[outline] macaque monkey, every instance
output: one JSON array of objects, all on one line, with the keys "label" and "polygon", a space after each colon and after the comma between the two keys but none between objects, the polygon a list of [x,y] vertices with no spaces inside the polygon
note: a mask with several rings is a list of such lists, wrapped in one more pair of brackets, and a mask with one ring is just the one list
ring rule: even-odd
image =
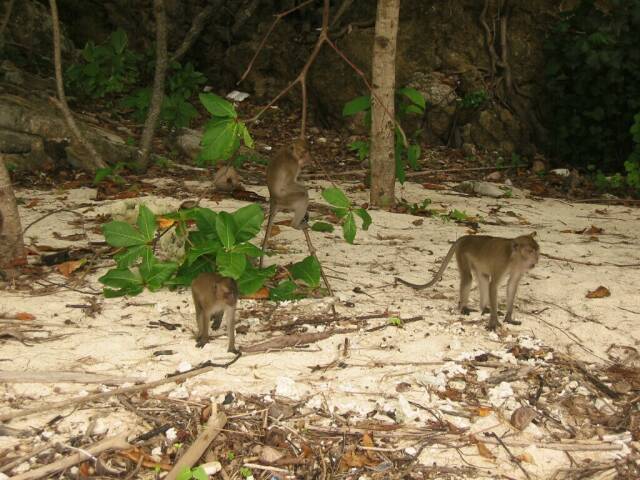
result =
[{"label": "macaque monkey", "polygon": [[235,313],[237,302],[239,296],[236,282],[232,279],[215,273],[203,272],[194,279],[191,285],[192,293],[195,306],[198,331],[196,347],[202,348],[209,341],[209,327],[213,319],[212,327],[214,330],[219,328],[224,316],[227,323],[228,341],[228,351],[237,353],[235,346]]},{"label": "macaque monkey", "polygon": [[[308,219],[307,210],[309,198],[306,186],[297,179],[302,168],[306,163],[310,163],[311,159],[306,141],[302,139],[298,139],[289,146],[281,148],[270,161],[266,169],[267,184],[270,196],[270,207],[268,221],[264,239],[262,245],[262,250],[264,251],[277,212],[281,210],[291,210],[295,213],[291,224],[292,228],[301,229],[306,228]],[[261,269],[264,257],[260,257],[259,265]]]},{"label": "macaque monkey", "polygon": [[397,277],[395,280],[416,289],[424,289],[432,286],[441,280],[444,271],[455,253],[460,275],[460,289],[459,310],[465,315],[469,313],[468,302],[472,279],[472,273],[478,284],[480,295],[480,306],[482,313],[486,313],[489,303],[491,313],[488,329],[495,330],[498,325],[497,308],[497,287],[505,274],[509,274],[509,279],[507,285],[507,309],[504,321],[516,325],[521,324],[513,319],[513,306],[516,293],[519,283],[523,274],[535,266],[538,261],[539,251],[539,246],[534,239],[535,232],[511,239],[481,235],[467,235],[460,238],[451,246],[437,273],[430,282],[420,285],[410,283]]}]

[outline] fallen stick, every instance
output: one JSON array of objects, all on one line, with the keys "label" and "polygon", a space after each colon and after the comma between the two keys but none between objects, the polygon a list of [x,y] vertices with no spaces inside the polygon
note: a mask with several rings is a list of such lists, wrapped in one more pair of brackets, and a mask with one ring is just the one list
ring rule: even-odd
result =
[{"label": "fallen stick", "polygon": [[121,385],[125,383],[139,383],[145,380],[141,378],[129,377],[119,377],[108,375],[80,372],[48,371],[24,371],[20,372],[14,371],[0,371],[0,383],[77,383],[90,384],[94,383],[108,385]]},{"label": "fallen stick", "polygon": [[226,415],[222,412],[218,412],[214,403],[212,413],[208,420],[204,429],[198,437],[177,462],[169,472],[164,480],[175,480],[181,472],[192,467],[204,453],[207,448],[219,433],[226,423],[227,419]]},{"label": "fallen stick", "polygon": [[83,396],[76,397],[61,401],[49,403],[32,408],[15,412],[11,412],[0,415],[0,422],[4,422],[23,417],[56,409],[61,409],[97,400],[101,400],[116,395],[124,394],[147,390],[169,383],[176,383],[189,378],[206,373],[220,367],[225,368],[238,359],[237,355],[232,361],[225,364],[211,364],[200,369],[196,369],[180,374],[172,376],[155,381],[129,387],[120,388],[105,392]]},{"label": "fallen stick", "polygon": [[109,450],[122,450],[132,448],[126,439],[128,434],[121,434],[115,436],[106,438],[67,457],[45,466],[11,477],[12,480],[35,480],[41,478],[50,478],[55,473],[63,470],[89,459],[96,457],[102,453]]},{"label": "fallen stick", "polygon": [[313,343],[327,338],[334,335],[339,334],[350,333],[355,331],[358,329],[336,329],[326,332],[312,333],[285,335],[279,336],[250,346],[241,348],[243,353],[253,353],[280,349],[305,344]]}]

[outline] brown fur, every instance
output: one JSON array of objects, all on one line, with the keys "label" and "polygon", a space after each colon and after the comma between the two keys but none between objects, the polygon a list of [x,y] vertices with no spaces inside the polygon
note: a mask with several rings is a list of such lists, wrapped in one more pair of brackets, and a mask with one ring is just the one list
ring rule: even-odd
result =
[{"label": "brown fur", "polygon": [[444,271],[455,253],[460,275],[460,293],[459,308],[462,313],[469,314],[468,299],[473,277],[475,277],[480,291],[480,307],[484,313],[487,309],[487,301],[489,301],[491,315],[488,328],[494,331],[498,325],[497,310],[497,287],[505,274],[510,274],[507,286],[507,311],[505,317],[505,322],[516,324],[520,324],[513,319],[513,305],[518,285],[523,274],[535,266],[538,261],[539,253],[539,246],[534,239],[535,232],[529,235],[520,236],[513,239],[480,235],[469,235],[459,238],[451,247],[433,279],[425,284],[413,284],[397,277],[395,280],[416,289],[424,289],[432,286],[442,279]]},{"label": "brown fur", "polygon": [[198,329],[197,346],[202,348],[209,340],[209,323],[213,320],[212,329],[219,328],[224,315],[227,323],[228,347],[228,352],[236,352],[235,343],[235,311],[239,295],[236,283],[233,279],[225,277],[215,273],[203,272],[194,279],[191,285],[196,312],[196,320]]}]

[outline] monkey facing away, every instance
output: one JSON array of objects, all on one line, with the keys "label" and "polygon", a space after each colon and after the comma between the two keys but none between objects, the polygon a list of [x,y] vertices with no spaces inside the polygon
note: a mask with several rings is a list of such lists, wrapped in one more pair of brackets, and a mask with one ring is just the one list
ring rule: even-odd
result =
[{"label": "monkey facing away", "polygon": [[508,323],[521,324],[513,319],[513,305],[519,283],[523,274],[535,266],[538,261],[539,253],[539,244],[534,240],[535,232],[528,235],[523,235],[512,239],[506,238],[481,235],[467,235],[460,238],[451,246],[438,271],[430,282],[420,285],[410,283],[396,276],[396,280],[415,289],[424,289],[432,286],[441,280],[442,276],[452,257],[455,253],[460,275],[460,287],[459,308],[462,314],[469,314],[468,302],[473,276],[477,281],[480,294],[480,309],[484,314],[490,306],[490,313],[489,330],[495,330],[498,324],[497,309],[497,289],[502,278],[508,273],[509,277],[507,285],[507,309],[504,321]]},{"label": "monkey facing away", "polygon": [[[264,250],[272,228],[276,213],[281,210],[290,210],[294,212],[294,216],[291,222],[292,227],[298,229],[306,228],[308,219],[307,210],[309,198],[306,186],[297,179],[304,164],[311,163],[311,158],[306,141],[302,139],[297,139],[293,143],[278,150],[267,166],[266,177],[270,197],[269,201],[270,205],[267,227],[261,249]],[[262,269],[263,257],[260,257],[259,265]]]},{"label": "monkey facing away", "polygon": [[224,316],[227,324],[228,342],[228,352],[237,352],[235,345],[235,313],[237,302],[239,296],[236,282],[232,279],[215,273],[202,272],[192,282],[191,287],[196,313],[196,319],[198,331],[197,338],[197,347],[201,348],[209,341],[209,329],[211,325],[214,330],[219,328]]}]

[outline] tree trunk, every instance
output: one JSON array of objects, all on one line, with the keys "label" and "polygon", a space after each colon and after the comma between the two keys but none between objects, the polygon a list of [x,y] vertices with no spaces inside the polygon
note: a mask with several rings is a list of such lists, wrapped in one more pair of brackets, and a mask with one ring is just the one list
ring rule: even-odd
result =
[{"label": "tree trunk", "polygon": [[378,0],[372,63],[372,122],[370,158],[371,162],[371,181],[370,200],[371,204],[386,208],[395,205],[395,159],[394,142],[395,118],[394,107],[395,76],[396,42],[399,14],[400,0]]},{"label": "tree trunk", "polygon": [[4,156],[0,154],[0,268],[14,266],[17,260],[23,258],[25,254],[24,249],[21,225],[12,184],[5,162]]},{"label": "tree trunk", "polygon": [[164,96],[164,85],[168,61],[167,46],[167,27],[166,14],[164,0],[154,0],[154,12],[156,24],[156,59],[153,89],[149,108],[141,140],[141,145],[140,168],[146,170],[149,162],[153,139],[160,114]]}]

